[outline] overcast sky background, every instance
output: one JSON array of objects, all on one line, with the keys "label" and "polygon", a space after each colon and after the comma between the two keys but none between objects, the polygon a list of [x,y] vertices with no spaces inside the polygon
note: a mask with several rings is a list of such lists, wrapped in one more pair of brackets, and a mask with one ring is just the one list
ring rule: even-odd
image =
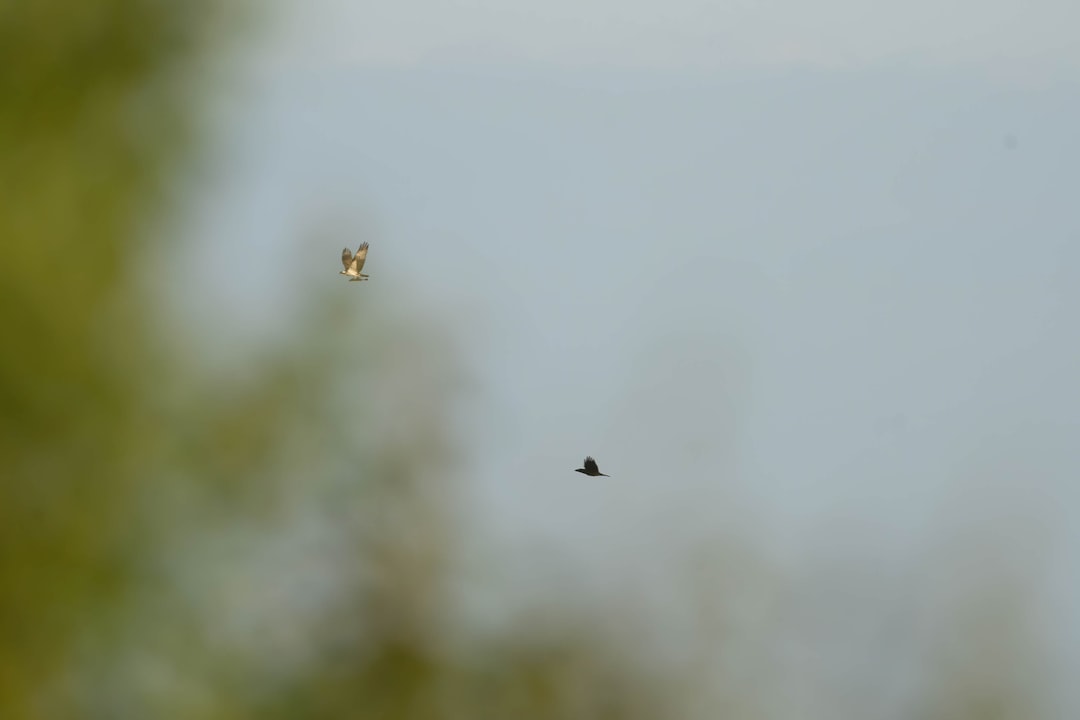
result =
[{"label": "overcast sky background", "polygon": [[[1080,145],[1080,6],[1068,0],[861,3],[853,0],[450,2],[353,3],[341,0],[284,1],[221,109],[217,159],[197,198],[196,247],[183,273],[206,291],[185,299],[194,317],[232,333],[271,334],[298,294],[334,282],[359,303],[411,303],[460,330],[474,396],[461,421],[475,518],[506,555],[543,551],[584,569],[597,585],[656,585],[664,578],[665,548],[741,533],[794,568],[823,553],[875,568],[915,564],[954,530],[991,525],[1007,562],[1048,565],[1055,579],[1044,611],[1065,652],[1079,637],[1077,453]],[[369,283],[350,285],[337,275],[340,248],[370,237]],[[571,471],[588,452],[613,479],[587,480]],[[535,567],[521,567],[514,583],[527,589],[538,583]]]}]

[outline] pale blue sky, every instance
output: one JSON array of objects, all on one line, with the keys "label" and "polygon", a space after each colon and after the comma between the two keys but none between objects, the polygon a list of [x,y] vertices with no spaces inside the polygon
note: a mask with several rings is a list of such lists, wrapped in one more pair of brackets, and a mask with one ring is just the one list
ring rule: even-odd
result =
[{"label": "pale blue sky", "polygon": [[316,66],[410,67],[455,61],[524,61],[564,67],[603,67],[719,70],[734,64],[844,68],[849,69],[885,62],[904,62],[929,68],[988,62],[1015,73],[1080,67],[1080,55],[1072,31],[1080,12],[1070,0],[915,0],[867,3],[856,0],[671,0],[661,3],[650,0],[408,0],[392,3],[358,3],[347,0],[314,0],[310,3],[281,3],[288,17],[271,53],[282,63]]},{"label": "pale blue sky", "polygon": [[[233,103],[224,103],[219,169],[193,231],[202,241],[190,268],[209,290],[191,301],[195,314],[226,324],[257,318],[265,331],[303,288],[333,282],[361,303],[409,300],[467,336],[466,365],[478,388],[463,419],[476,517],[512,559],[542,548],[590,571],[598,588],[663,584],[664,550],[737,530],[793,565],[836,552],[868,566],[910,563],[951,528],[1001,522],[1003,542],[1026,563],[1045,548],[1009,542],[1009,527],[1043,528],[1062,570],[1051,623],[1075,639],[1078,578],[1065,571],[1076,554],[1078,452],[1080,259],[1080,139],[1079,6],[1064,2],[909,2],[900,4],[762,2],[384,3],[377,6],[322,0],[297,9],[261,44]],[[348,285],[337,274],[337,253],[371,231],[370,284]],[[572,470],[588,452],[614,479],[584,482]],[[310,226],[329,217],[341,223],[313,235]],[[536,582],[524,567],[514,582],[531,589]],[[242,262],[251,274],[239,287],[233,269]]]}]

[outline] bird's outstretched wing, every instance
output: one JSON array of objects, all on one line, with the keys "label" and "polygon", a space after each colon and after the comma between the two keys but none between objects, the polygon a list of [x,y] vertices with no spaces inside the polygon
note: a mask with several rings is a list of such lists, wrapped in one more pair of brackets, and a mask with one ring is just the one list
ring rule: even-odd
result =
[{"label": "bird's outstretched wing", "polygon": [[599,471],[597,462],[595,461],[593,457],[590,456],[585,458],[584,465],[584,469],[590,473],[598,473]]},{"label": "bird's outstretched wing", "polygon": [[362,269],[364,265],[369,246],[368,242],[363,242],[359,247],[352,261],[355,265],[355,270],[358,274]]},{"label": "bird's outstretched wing", "polygon": [[346,270],[348,270],[353,260],[353,254],[348,248],[344,248],[342,252],[342,262]]}]

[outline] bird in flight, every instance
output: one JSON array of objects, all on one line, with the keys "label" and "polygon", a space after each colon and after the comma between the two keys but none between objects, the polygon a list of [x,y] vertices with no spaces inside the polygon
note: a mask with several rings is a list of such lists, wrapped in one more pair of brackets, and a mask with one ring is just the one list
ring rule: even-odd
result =
[{"label": "bird in flight", "polygon": [[363,242],[359,247],[355,255],[347,248],[343,249],[342,254],[342,262],[345,269],[338,274],[349,276],[349,281],[359,281],[368,279],[368,275],[361,273],[366,257],[369,245],[367,242]]},{"label": "bird in flight", "polygon": [[590,476],[600,476],[609,477],[609,476],[599,471],[598,465],[594,458],[589,456],[584,459],[584,467],[576,469],[575,471]]}]

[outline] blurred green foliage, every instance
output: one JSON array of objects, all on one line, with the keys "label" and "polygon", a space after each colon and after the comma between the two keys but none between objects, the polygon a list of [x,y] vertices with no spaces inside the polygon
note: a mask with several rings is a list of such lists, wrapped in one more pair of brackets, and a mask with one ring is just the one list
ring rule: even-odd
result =
[{"label": "blurred green foliage", "polygon": [[129,582],[131,555],[138,542],[131,504],[140,448],[148,442],[147,405],[140,390],[154,375],[148,341],[148,317],[126,281],[141,227],[159,209],[164,181],[188,140],[190,113],[179,112],[190,97],[178,80],[184,64],[202,50],[208,28],[202,23],[209,3],[163,3],[152,0],[38,3],[17,0],[0,4],[0,223],[4,260],[0,265],[0,319],[5,335],[0,361],[0,554],[0,718],[33,717],[42,687],[67,664],[73,638],[117,599]]},{"label": "blurred green foliage", "polygon": [[[457,531],[450,416],[456,378],[428,329],[314,298],[286,347],[263,355],[242,384],[198,370],[197,353],[170,353],[152,284],[139,281],[149,243],[169,214],[172,185],[195,150],[204,71],[222,47],[223,7],[205,0],[111,0],[56,2],[0,1],[0,328],[0,718],[330,718],[421,719],[767,717],[775,678],[761,651],[802,607],[770,615],[770,584],[764,583],[756,628],[724,625],[729,588],[702,602],[716,631],[689,660],[665,670],[650,657],[649,636],[628,619],[619,638],[597,618],[551,608],[549,621],[478,636],[452,612]],[[930,718],[1031,718],[1025,684],[1004,685],[1016,667],[1003,659],[987,680],[952,682],[956,666],[946,664],[917,714]],[[1008,616],[971,632],[983,642],[1024,610],[1010,606]],[[985,654],[1000,659],[1027,640],[1015,638]],[[339,318],[349,316],[355,332],[340,333]],[[763,672],[750,678],[738,675],[755,662]],[[747,575],[719,575],[721,587]],[[807,706],[797,716],[818,716]]]}]

